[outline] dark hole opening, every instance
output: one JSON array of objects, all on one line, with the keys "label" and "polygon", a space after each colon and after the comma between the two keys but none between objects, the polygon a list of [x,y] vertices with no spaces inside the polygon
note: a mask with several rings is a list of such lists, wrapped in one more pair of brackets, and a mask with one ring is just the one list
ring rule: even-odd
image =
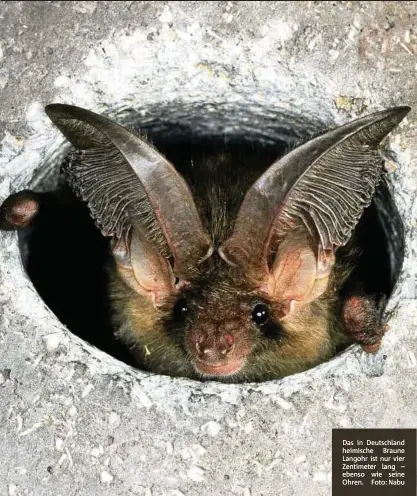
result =
[{"label": "dark hole opening", "polygon": [[[108,241],[103,237],[95,226],[86,207],[79,202],[77,206],[46,207],[40,214],[34,227],[20,234],[20,240],[23,262],[30,278],[39,294],[61,322],[82,339],[120,360],[134,366],[134,361],[125,346],[113,337],[106,289],[108,282],[104,265],[110,253]],[[392,293],[401,270],[404,254],[404,240],[403,225],[391,194],[388,184],[384,181],[378,188],[371,206],[366,210],[357,227],[363,254],[355,270],[355,277],[360,276],[367,294],[384,293],[389,297]],[[181,171],[181,167],[188,167],[194,154],[202,150],[225,148],[238,157],[241,153],[254,154],[268,166],[301,138],[299,131],[292,133],[291,128],[275,135],[286,139],[275,138],[262,141],[255,135],[251,137],[238,135],[226,138],[216,134],[202,138],[191,131],[192,127],[183,128],[175,123],[172,133],[163,132],[164,126],[145,125],[141,127],[156,146]]]}]

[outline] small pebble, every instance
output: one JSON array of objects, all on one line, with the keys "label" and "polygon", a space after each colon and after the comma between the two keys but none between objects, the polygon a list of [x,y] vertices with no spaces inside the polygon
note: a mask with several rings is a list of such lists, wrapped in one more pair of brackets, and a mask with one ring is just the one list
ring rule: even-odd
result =
[{"label": "small pebble", "polygon": [[204,481],[204,470],[199,467],[195,466],[193,466],[188,470],[187,475],[189,478],[195,482],[200,482]]},{"label": "small pebble", "polygon": [[56,351],[59,346],[60,342],[60,337],[58,333],[54,333],[52,334],[46,335],[44,339],[47,351],[52,352]]},{"label": "small pebble", "polygon": [[55,444],[56,448],[58,451],[62,451],[64,443],[64,442],[61,438],[57,438]]},{"label": "small pebble", "polygon": [[106,471],[102,471],[100,475],[100,479],[102,483],[108,483],[112,482],[114,478],[110,473]]},{"label": "small pebble", "polygon": [[220,424],[214,421],[211,421],[203,425],[201,429],[208,435],[212,437],[214,437],[218,435],[220,431],[221,427]]},{"label": "small pebble", "polygon": [[120,425],[121,421],[121,419],[119,415],[115,412],[111,412],[109,416],[109,424],[114,426],[117,427]]}]

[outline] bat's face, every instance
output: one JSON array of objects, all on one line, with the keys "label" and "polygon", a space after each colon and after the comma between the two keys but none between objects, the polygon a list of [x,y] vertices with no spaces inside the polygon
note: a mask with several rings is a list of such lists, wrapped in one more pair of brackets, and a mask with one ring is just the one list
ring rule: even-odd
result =
[{"label": "bat's face", "polygon": [[205,264],[205,271],[157,311],[139,295],[129,290],[120,277],[115,275],[112,295],[119,318],[120,337],[132,345],[132,351],[146,369],[167,375],[183,376],[197,379],[202,378],[232,382],[255,381],[277,378],[307,369],[331,357],[334,350],[334,336],[335,326],[330,317],[335,299],[333,294],[294,309],[284,317],[282,305],[260,289],[258,284],[239,270],[230,269],[219,256],[212,264]]},{"label": "bat's face", "polygon": [[191,294],[177,303],[180,309],[188,308],[184,316],[184,347],[195,372],[200,375],[224,378],[231,376],[237,376],[244,377],[246,372],[251,368],[251,361],[258,354],[262,354],[262,349],[274,348],[276,352],[283,338],[283,328],[274,312],[273,304],[267,300],[266,296],[254,291],[247,292],[248,285],[245,286],[246,291],[238,291],[235,279],[228,280],[223,276],[221,281],[215,281],[195,294]]}]

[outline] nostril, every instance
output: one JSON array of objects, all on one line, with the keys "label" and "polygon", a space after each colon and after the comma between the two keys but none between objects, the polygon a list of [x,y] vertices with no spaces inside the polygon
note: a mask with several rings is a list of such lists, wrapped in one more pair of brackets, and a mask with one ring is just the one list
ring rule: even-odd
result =
[{"label": "nostril", "polygon": [[215,345],[204,344],[196,346],[197,350],[198,353],[201,358],[203,356],[206,357],[211,355],[215,356],[218,354],[218,350],[217,350]]},{"label": "nostril", "polygon": [[202,357],[209,354],[210,352],[214,351],[214,346],[211,345],[206,338],[205,338],[200,337],[195,343],[195,348],[199,356]]},{"label": "nostril", "polygon": [[198,344],[197,342],[196,346],[196,350],[199,357],[204,360],[215,359],[218,357],[219,353],[215,346],[211,346],[207,344]]},{"label": "nostril", "polygon": [[230,353],[234,347],[234,337],[230,334],[225,334],[219,341],[219,349],[220,353],[224,356]]},{"label": "nostril", "polygon": [[195,340],[195,349],[198,355],[201,359],[208,360],[216,360],[225,358],[234,348],[235,341],[234,337],[230,334],[223,334],[225,335],[209,336],[200,337]]}]

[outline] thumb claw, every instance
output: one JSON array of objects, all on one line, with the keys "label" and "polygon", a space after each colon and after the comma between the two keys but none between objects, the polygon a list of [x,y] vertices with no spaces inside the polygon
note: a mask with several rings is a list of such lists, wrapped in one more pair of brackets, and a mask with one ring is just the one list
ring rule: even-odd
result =
[{"label": "thumb claw", "polygon": [[13,230],[17,230],[29,226],[37,215],[40,207],[39,200],[39,195],[29,190],[24,190],[20,192],[10,195],[0,207],[0,229],[12,231]]}]

